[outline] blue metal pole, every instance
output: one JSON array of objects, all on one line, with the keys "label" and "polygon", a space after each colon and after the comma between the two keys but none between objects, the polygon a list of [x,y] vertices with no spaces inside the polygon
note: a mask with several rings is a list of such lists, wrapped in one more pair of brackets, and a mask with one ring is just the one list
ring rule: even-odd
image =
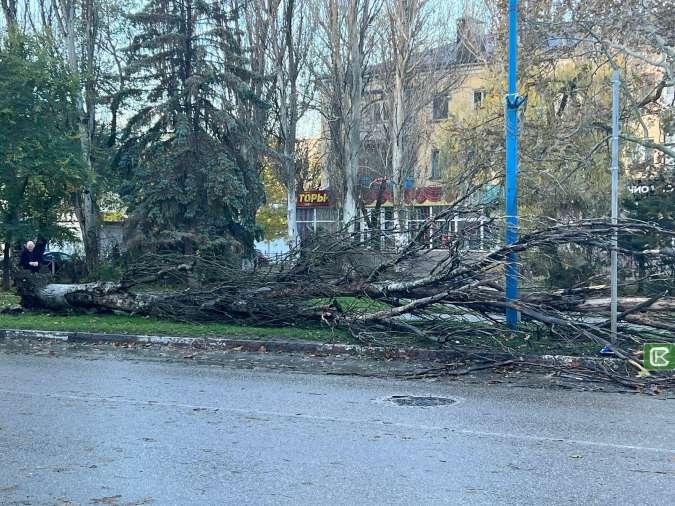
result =
[{"label": "blue metal pole", "polygon": [[[508,246],[518,241],[518,220],[517,197],[518,169],[518,109],[523,103],[517,93],[517,51],[518,37],[517,30],[518,0],[509,0],[508,17],[509,40],[508,49],[508,94],[506,98],[506,171],[505,186],[506,228],[505,239]],[[506,276],[506,301],[514,301],[518,299],[518,274],[517,255],[513,253],[507,257]],[[519,318],[519,312],[509,307],[506,311],[507,324],[513,328],[517,326]]]}]

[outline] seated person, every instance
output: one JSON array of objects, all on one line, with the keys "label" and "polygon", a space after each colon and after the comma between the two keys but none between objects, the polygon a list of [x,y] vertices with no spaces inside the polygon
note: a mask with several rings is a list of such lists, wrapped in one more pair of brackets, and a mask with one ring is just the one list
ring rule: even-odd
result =
[{"label": "seated person", "polygon": [[35,243],[32,241],[28,241],[24,249],[21,254],[20,261],[20,266],[23,268],[35,273],[39,272],[40,268],[40,261],[42,256],[39,251],[35,249]]}]

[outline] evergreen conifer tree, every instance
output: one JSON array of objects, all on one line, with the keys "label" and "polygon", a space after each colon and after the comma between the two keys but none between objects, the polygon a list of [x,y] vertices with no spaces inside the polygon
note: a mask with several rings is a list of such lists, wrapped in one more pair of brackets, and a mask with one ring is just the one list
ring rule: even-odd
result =
[{"label": "evergreen conifer tree", "polygon": [[255,77],[249,71],[232,24],[232,14],[224,11],[219,1],[188,0],[150,0],[142,11],[129,17],[138,32],[129,48],[129,66],[136,99],[140,106],[125,128],[122,145],[117,157],[117,165],[126,181],[123,192],[129,211],[129,224],[137,235],[161,245],[180,245],[185,250],[216,247],[238,241],[244,254],[250,254],[257,231],[254,215],[264,200],[256,156],[250,156],[252,143],[246,134],[245,116],[239,113],[243,107],[266,107],[251,92],[250,83]]}]

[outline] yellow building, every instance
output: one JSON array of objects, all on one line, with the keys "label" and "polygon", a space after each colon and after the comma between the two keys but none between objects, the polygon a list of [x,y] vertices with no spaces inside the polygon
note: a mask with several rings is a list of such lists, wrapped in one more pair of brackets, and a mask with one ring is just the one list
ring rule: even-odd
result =
[{"label": "yellow building", "polygon": [[[415,126],[411,128],[409,142],[416,147],[416,152],[409,162],[407,187],[416,189],[441,187],[445,173],[440,158],[440,146],[435,144],[443,125],[450,118],[472,113],[483,104],[490,60],[492,56],[492,45],[485,33],[483,23],[471,18],[459,18],[456,40],[439,48],[425,52],[418,57],[423,63],[413,65],[416,74],[411,93],[411,107],[418,110]],[[391,120],[388,110],[386,87],[382,81],[383,71],[376,64],[370,71],[371,78],[365,91],[362,129],[361,133],[363,145],[362,151],[361,178],[364,185],[371,181],[391,177],[391,172],[386,131]]]},{"label": "yellow building", "polygon": [[[478,124],[488,116],[498,116],[503,109],[504,69],[497,58],[494,46],[478,21],[464,18],[459,20],[456,41],[433,51],[435,63],[432,70],[422,68],[419,72],[424,106],[419,108],[415,136],[410,142],[416,145],[403,185],[409,230],[414,230],[415,226],[445,209],[459,190],[449,183],[450,176],[461,175],[468,167],[449,165],[442,155],[449,136],[446,130],[449,126]],[[362,143],[359,180],[360,199],[371,214],[376,207],[380,209],[379,224],[385,228],[393,227],[393,189],[389,142],[386,129],[391,129],[386,82],[382,76],[387,74],[375,66],[370,69],[370,79],[365,90],[361,129]],[[584,56],[571,60],[552,60],[546,69],[555,74],[548,84],[554,89],[557,81],[573,80],[577,73],[593,80],[595,109],[609,113],[611,94],[601,74],[612,72],[608,65],[598,74],[585,70]],[[641,177],[649,168],[663,163],[658,154],[623,141],[624,167],[630,170],[631,179]],[[522,82],[522,92],[531,94],[526,118],[546,117],[546,108],[557,107],[557,98],[550,88],[539,98],[535,89],[527,89],[532,83]],[[638,125],[625,123],[624,131],[661,142],[667,141],[667,134],[657,113],[644,116],[645,130],[641,131]],[[334,228],[330,223],[338,219],[339,210],[334,205],[315,210],[305,210],[299,216],[317,230]],[[492,178],[499,170],[496,156],[503,156],[503,130],[495,127],[491,145],[482,155],[490,160],[492,169],[484,180]],[[490,186],[478,198],[480,203],[494,203],[499,194],[499,187]],[[330,191],[331,166],[323,166],[322,188]],[[447,233],[456,233],[463,225],[457,221]],[[556,129],[540,130],[555,139]],[[528,125],[528,134],[537,136],[538,132]],[[576,113],[569,105],[568,113],[572,119]],[[327,127],[324,123],[322,137],[326,138]],[[555,58],[558,52],[551,52],[551,58]],[[551,43],[560,43],[552,36]],[[486,235],[481,227],[480,238]],[[574,107],[584,108],[581,103]]]},{"label": "yellow building", "polygon": [[[444,210],[453,199],[455,191],[447,185],[445,169],[440,157],[441,147],[435,143],[443,126],[450,116],[473,112],[483,104],[491,48],[482,23],[472,18],[462,18],[458,20],[456,41],[421,54],[422,64],[416,66],[420,89],[411,91],[420,95],[411,100],[420,100],[411,143],[416,146],[407,167],[403,190],[407,213],[408,230],[413,230],[422,222]],[[377,220],[383,229],[393,229],[393,188],[387,131],[390,121],[386,84],[382,77],[386,70],[374,64],[369,70],[370,79],[365,90],[361,129],[362,146],[359,179],[359,197],[371,214],[378,208],[381,214]],[[331,206],[309,206],[303,201],[298,213],[298,223],[300,231],[334,230],[340,213],[334,198]],[[464,216],[452,220],[447,235],[458,232],[468,221],[483,218]],[[487,249],[485,229],[476,229],[474,249]],[[324,166],[322,172],[322,189],[330,191],[332,175],[330,166]],[[322,138],[327,139],[328,127],[324,120],[322,127]],[[430,246],[439,246],[430,238]],[[299,197],[308,200],[310,195]]]}]

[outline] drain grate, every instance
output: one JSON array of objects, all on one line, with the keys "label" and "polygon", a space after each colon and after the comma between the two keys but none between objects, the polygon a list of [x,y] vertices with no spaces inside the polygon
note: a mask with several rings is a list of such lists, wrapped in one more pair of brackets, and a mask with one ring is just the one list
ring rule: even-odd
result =
[{"label": "drain grate", "polygon": [[445,397],[427,396],[396,395],[387,398],[388,401],[400,406],[429,407],[450,405],[458,402],[454,399]]}]

